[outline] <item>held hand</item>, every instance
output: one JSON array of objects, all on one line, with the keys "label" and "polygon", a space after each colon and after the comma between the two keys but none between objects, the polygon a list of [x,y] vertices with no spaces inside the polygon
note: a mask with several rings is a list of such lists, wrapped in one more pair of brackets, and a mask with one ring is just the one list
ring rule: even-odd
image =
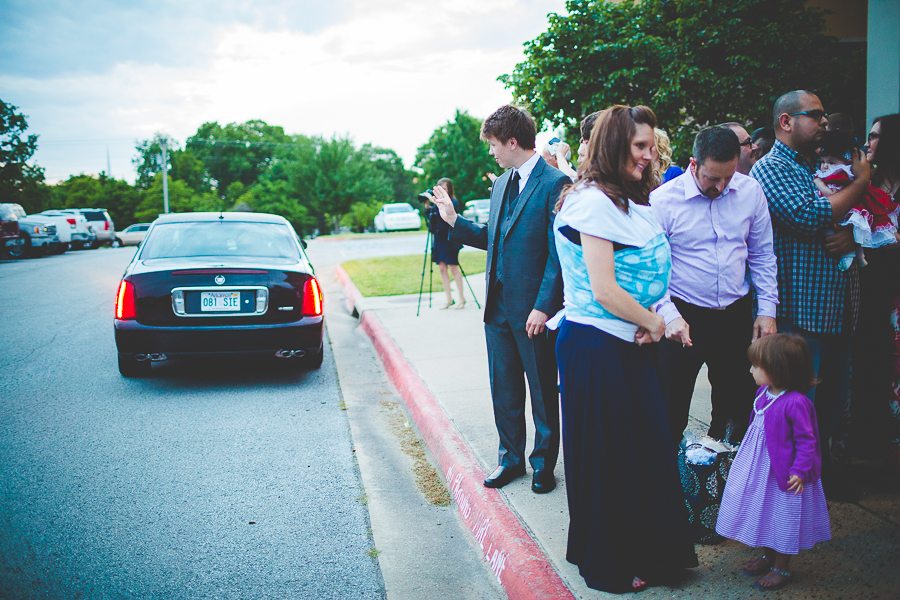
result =
[{"label": "held hand", "polygon": [[692,342],[689,333],[689,326],[683,317],[678,317],[669,323],[665,329],[665,337],[670,340],[675,342],[679,342],[688,347],[692,346]]},{"label": "held hand", "polygon": [[754,323],[753,334],[751,342],[767,335],[777,333],[777,328],[775,319],[764,316],[758,316]]},{"label": "held hand", "polygon": [[788,491],[795,491],[794,496],[802,494],[804,487],[802,479],[798,475],[794,474],[795,475],[791,475],[788,481]]},{"label": "held hand", "polygon": [[653,342],[657,342],[665,335],[666,327],[663,317],[657,314],[654,307],[650,307],[650,316],[647,323],[645,324],[645,328]]},{"label": "held hand", "polygon": [[533,309],[530,314],[526,322],[526,331],[530,339],[546,330],[545,323],[549,319],[549,315],[536,309]]},{"label": "held hand", "polygon": [[636,331],[634,340],[637,345],[641,345],[653,342],[652,337],[647,329],[643,327],[639,327],[637,333]]},{"label": "held hand", "polygon": [[458,215],[457,214],[453,206],[452,200],[447,192],[442,186],[438,185],[433,188],[434,194],[433,200],[435,205],[438,207],[442,219],[452,227],[454,226]]},{"label": "held hand", "polygon": [[827,235],[825,241],[825,250],[834,257],[838,258],[854,251],[857,247],[853,234],[852,227],[848,226],[843,227],[839,226],[834,234]]},{"label": "held hand", "polygon": [[854,176],[854,181],[863,180],[868,184],[871,178],[871,167],[866,157],[866,153],[855,147],[851,152],[852,163],[851,166],[851,170]]}]

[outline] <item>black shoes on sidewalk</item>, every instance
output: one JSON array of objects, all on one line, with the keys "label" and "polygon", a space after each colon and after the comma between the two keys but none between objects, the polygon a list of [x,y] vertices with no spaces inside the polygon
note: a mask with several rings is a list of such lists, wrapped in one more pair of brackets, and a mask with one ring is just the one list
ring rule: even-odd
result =
[{"label": "black shoes on sidewalk", "polygon": [[[488,488],[501,488],[517,478],[525,475],[526,471],[524,466],[513,467],[499,466],[484,480],[484,486]],[[557,485],[552,471],[542,470],[535,470],[531,488],[534,493],[540,494],[547,493],[553,490]]]}]

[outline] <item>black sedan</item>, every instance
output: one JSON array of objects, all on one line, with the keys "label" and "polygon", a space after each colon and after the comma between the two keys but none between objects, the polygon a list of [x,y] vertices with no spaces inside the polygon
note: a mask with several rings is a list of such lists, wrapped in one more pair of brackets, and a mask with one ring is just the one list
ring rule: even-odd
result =
[{"label": "black sedan", "polygon": [[126,269],[116,297],[114,322],[119,370],[126,378],[149,374],[153,362],[180,355],[267,354],[302,368],[319,368],[323,358],[323,295],[302,243],[287,220],[272,214],[227,212],[221,213],[183,213],[163,215],[153,223],[142,245]]}]

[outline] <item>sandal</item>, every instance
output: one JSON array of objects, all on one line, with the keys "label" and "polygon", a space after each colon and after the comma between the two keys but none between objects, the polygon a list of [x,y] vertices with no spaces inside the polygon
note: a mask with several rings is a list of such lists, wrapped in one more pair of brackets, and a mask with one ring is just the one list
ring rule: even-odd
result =
[{"label": "sandal", "polygon": [[779,583],[768,586],[762,586],[758,580],[754,585],[757,589],[764,591],[776,591],[781,589],[791,583],[791,573],[789,572],[777,570],[773,567],[770,571],[787,579]]},{"label": "sandal", "polygon": [[455,301],[452,300],[440,308],[440,310],[445,310],[449,308],[455,304]]},{"label": "sandal", "polygon": [[465,299],[464,301],[463,299],[456,307],[455,309],[458,310],[462,309],[465,307],[466,303]]},{"label": "sandal", "polygon": [[768,573],[772,568],[774,561],[771,560],[763,554],[756,560],[751,562],[759,564],[762,560],[764,566],[751,570],[747,568],[752,563],[747,563],[743,569],[743,574],[751,576],[759,576]]}]

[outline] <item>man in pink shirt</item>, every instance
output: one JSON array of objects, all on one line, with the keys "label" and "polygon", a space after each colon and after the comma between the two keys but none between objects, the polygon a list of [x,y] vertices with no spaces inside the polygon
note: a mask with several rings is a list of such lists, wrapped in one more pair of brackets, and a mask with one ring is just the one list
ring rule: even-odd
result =
[{"label": "man in pink shirt", "polygon": [[[671,244],[672,266],[669,294],[655,307],[666,323],[666,339],[661,340],[658,350],[658,375],[674,442],[679,443],[686,428],[696,377],[705,362],[712,389],[712,412],[709,436],[724,440],[729,419],[733,422],[732,441],[741,441],[747,428],[755,389],[746,352],[753,339],[776,332],[775,317],[778,299],[772,227],[765,196],[757,181],[736,171],[741,153],[740,140],[729,127],[711,127],[697,134],[688,171],[654,190],[649,201]],[[754,321],[748,269],[757,293],[758,315]]]}]

